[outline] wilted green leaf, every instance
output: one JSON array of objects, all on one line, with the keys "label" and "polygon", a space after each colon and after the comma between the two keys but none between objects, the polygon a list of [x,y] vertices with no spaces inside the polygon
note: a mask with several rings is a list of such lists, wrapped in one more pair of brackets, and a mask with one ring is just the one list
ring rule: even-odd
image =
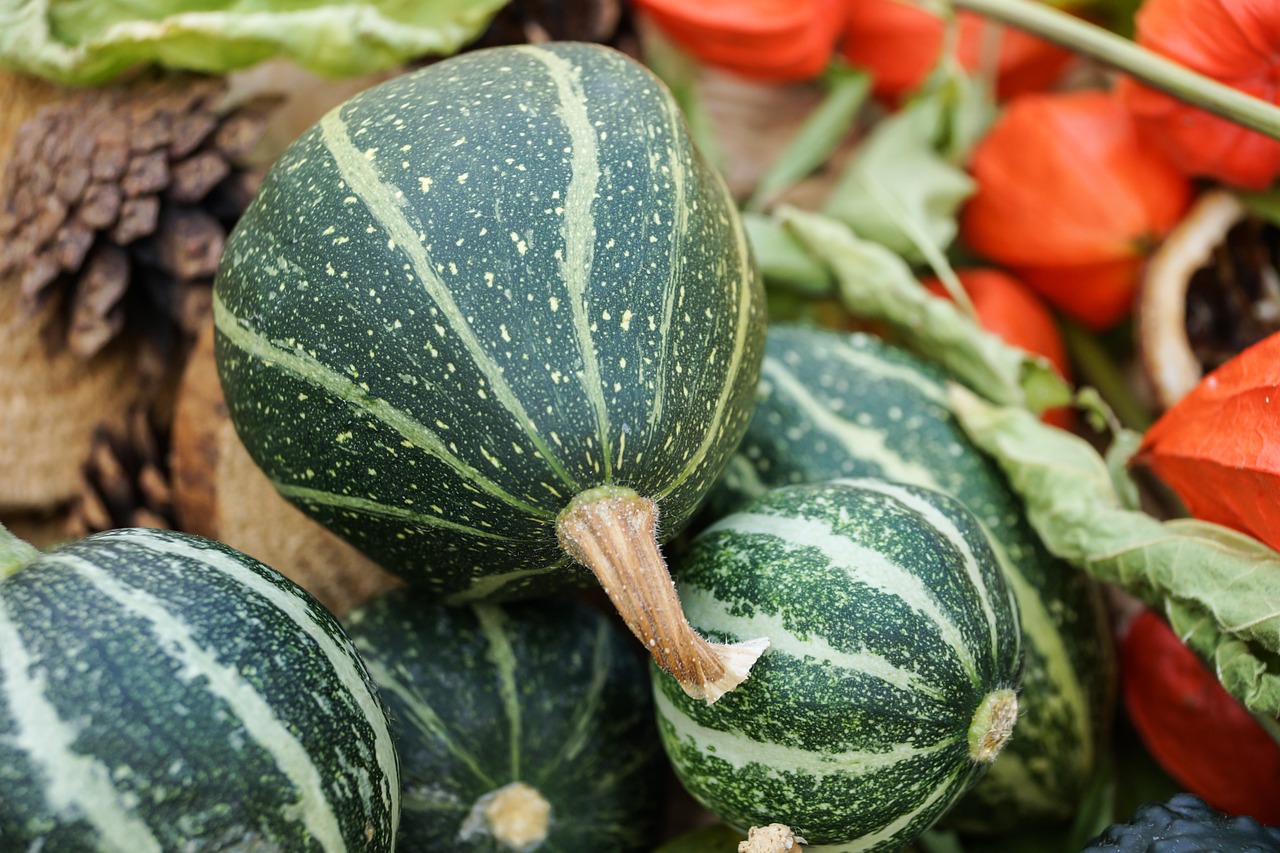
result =
[{"label": "wilted green leaf", "polygon": [[284,57],[313,72],[331,76],[347,76],[385,69],[418,57],[452,54],[479,35],[507,0],[423,0],[407,4],[398,0],[105,0],[0,0],[0,66],[66,84],[83,85],[104,83],[136,65],[153,64],[169,68],[218,73],[246,67],[271,58]]},{"label": "wilted green leaf", "polygon": [[828,197],[823,212],[850,225],[861,236],[885,246],[910,261],[926,260],[926,247],[943,251],[954,239],[957,231],[956,208],[974,191],[974,182],[962,169],[944,159],[935,146],[943,119],[942,103],[933,99],[917,101],[880,121],[860,146]]},{"label": "wilted green leaf", "polygon": [[936,364],[989,399],[1004,403],[1026,406],[1037,412],[1070,402],[1070,389],[1046,360],[1009,345],[985,330],[950,302],[930,295],[920,284],[905,261],[879,243],[859,238],[843,223],[824,215],[787,207],[779,211],[780,218],[811,254],[832,271],[843,306],[857,316],[881,321],[893,327],[905,345]]},{"label": "wilted green leaf", "polygon": [[1088,442],[1072,433],[1047,426],[1024,410],[988,403],[961,386],[952,385],[952,409],[966,434],[998,463],[1025,504],[1027,517],[1050,552],[1104,581],[1114,583],[1167,614],[1175,630],[1193,650],[1212,663],[1224,687],[1256,714],[1280,715],[1280,554],[1250,537],[1211,523],[1187,519],[1163,522],[1140,511],[1126,509],[1115,490],[1106,462]]}]

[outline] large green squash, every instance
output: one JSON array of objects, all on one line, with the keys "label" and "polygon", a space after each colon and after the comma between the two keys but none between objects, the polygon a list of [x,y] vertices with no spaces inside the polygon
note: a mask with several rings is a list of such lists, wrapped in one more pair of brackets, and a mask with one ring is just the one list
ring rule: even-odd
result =
[{"label": "large green squash", "polygon": [[[595,511],[644,558],[608,561],[609,578],[620,562],[641,564],[644,578],[671,587],[655,543],[631,545],[633,538],[671,537],[687,523],[737,445],[749,416],[764,340],[763,288],[736,209],[720,177],[694,149],[675,99],[649,70],[621,53],[595,44],[555,43],[471,51],[368,89],[328,114],[283,153],[228,241],[215,285],[216,355],[231,415],[248,451],[283,495],[389,569],[456,602],[511,599],[547,593],[590,578],[573,560],[593,562]],[[619,605],[637,633],[661,650],[673,644],[668,632]],[[602,578],[610,593],[625,595],[635,584]]]},{"label": "large green squash", "polygon": [[392,719],[405,790],[399,839],[403,849],[540,853],[599,851],[652,851],[665,801],[663,755],[655,732],[647,670],[638,651],[608,617],[573,599],[446,607],[421,590],[397,590],[348,614],[345,625],[380,687]]},{"label": "large green squash", "polygon": [[958,498],[977,515],[998,544],[1007,578],[1019,604],[1026,660],[1018,733],[981,782],[946,817],[952,825],[972,832],[995,832],[1068,820],[1077,808],[1105,751],[1115,692],[1115,665],[1108,616],[1097,583],[1047,552],[1022,513],[1020,503],[995,464],[970,443],[949,411],[944,374],[921,359],[869,335],[844,333],[782,323],[770,328],[756,409],[739,451],[711,500],[722,515],[773,486],[848,476],[875,476],[943,491]]},{"label": "large green squash", "polygon": [[724,643],[764,633],[772,641],[747,681],[712,706],[692,701],[666,673],[653,669],[656,704],[664,746],[685,788],[725,821],[740,830],[776,823],[789,827],[816,851],[899,850],[933,824],[980,778],[1015,731],[1022,652],[1016,605],[982,527],[962,503],[940,492],[881,480],[861,479],[778,487],[698,534],[680,564],[678,584],[687,615],[695,628]]},{"label": "large green squash", "polygon": [[267,850],[392,853],[400,807],[399,765],[387,717],[372,679],[339,623],[300,587],[258,562],[218,543],[175,532],[134,529],[107,531],[40,554],[0,529],[0,850],[153,852],[158,851]]}]

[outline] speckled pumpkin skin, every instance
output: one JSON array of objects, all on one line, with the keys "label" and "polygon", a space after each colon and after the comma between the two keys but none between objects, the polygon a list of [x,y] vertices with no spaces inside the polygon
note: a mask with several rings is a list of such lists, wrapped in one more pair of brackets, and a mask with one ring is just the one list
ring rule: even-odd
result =
[{"label": "speckled pumpkin skin", "polygon": [[617,51],[593,44],[493,48],[460,55],[367,90],[333,111],[286,150],[230,238],[215,285],[216,354],[230,412],[247,449],[281,493],[388,569],[461,601],[524,597],[585,580],[555,540],[554,518],[575,494],[603,484],[625,485],[658,502],[664,539],[681,530],[729,458],[746,427],[762,356],[765,320],[762,285],[735,207],[722,181],[693,148],[677,104],[649,70]]}]

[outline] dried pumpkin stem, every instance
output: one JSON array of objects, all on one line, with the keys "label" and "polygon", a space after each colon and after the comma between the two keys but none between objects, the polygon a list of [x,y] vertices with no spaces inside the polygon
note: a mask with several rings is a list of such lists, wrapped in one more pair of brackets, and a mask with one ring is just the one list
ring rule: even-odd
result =
[{"label": "dried pumpkin stem", "polygon": [[711,703],[743,681],[768,642],[762,639],[730,645],[710,643],[695,632],[686,620],[656,537],[658,511],[654,502],[625,487],[607,486],[580,493],[558,517],[557,532],[561,545],[573,557],[594,573],[625,622],[660,667],[673,675],[688,695]]}]

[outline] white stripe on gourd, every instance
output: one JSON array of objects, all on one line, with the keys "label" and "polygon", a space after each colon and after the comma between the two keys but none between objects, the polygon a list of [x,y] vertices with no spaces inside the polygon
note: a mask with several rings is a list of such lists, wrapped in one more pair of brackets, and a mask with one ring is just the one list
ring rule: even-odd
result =
[{"label": "white stripe on gourd", "polygon": [[781,775],[797,773],[820,780],[833,776],[868,773],[897,766],[907,761],[927,757],[958,743],[959,737],[921,746],[904,743],[892,744],[882,750],[819,751],[802,749],[793,745],[759,741],[739,732],[711,728],[700,724],[687,715],[660,689],[654,693],[656,713],[673,729],[675,738],[686,742],[685,749],[692,749],[711,756],[738,771],[756,764],[762,772]]},{"label": "white stripe on gourd", "polygon": [[816,549],[834,568],[842,570],[849,576],[886,595],[898,597],[928,618],[971,679],[977,682],[977,666],[960,631],[919,578],[874,549],[860,545],[834,532],[828,523],[815,519],[801,519],[749,512],[740,512],[721,520],[706,530],[705,534],[726,533],[745,535],[764,535],[799,547]]},{"label": "white stripe on gourd", "polygon": [[852,652],[834,648],[822,637],[811,631],[806,631],[803,638],[780,619],[757,611],[751,616],[735,615],[731,602],[722,601],[702,587],[682,590],[681,600],[687,615],[695,623],[714,622],[721,630],[736,636],[764,636],[770,639],[770,656],[786,655],[799,659],[809,659],[818,665],[827,664],[876,678],[898,689],[939,699],[943,697],[936,686],[924,681],[918,673],[895,665],[882,655],[865,650]]},{"label": "white stripe on gourd", "polygon": [[32,761],[45,780],[44,795],[56,818],[69,822],[83,818],[96,831],[104,849],[113,853],[158,853],[162,848],[145,823],[113,783],[111,768],[92,756],[76,752],[74,746],[81,732],[71,723],[61,718],[56,706],[45,697],[46,678],[36,670],[16,626],[8,614],[4,599],[0,596],[0,647],[6,651],[0,658],[0,694],[21,697],[24,701],[8,704],[17,730],[7,738]]},{"label": "white stripe on gourd", "polygon": [[[331,632],[333,626],[321,624],[308,605],[308,599],[280,587],[247,568],[243,563],[216,549],[198,548],[176,539],[160,539],[141,533],[126,530],[111,533],[112,540],[126,543],[158,553],[204,563],[274,605],[278,612],[289,617],[320,650],[373,731],[376,760],[388,775],[388,787],[393,791],[399,788],[398,763],[392,738],[384,713],[375,694],[368,689],[362,671],[364,663]],[[397,799],[388,791],[382,791],[383,799],[394,804]],[[392,812],[393,825],[397,814]]]},{"label": "white stripe on gourd", "polygon": [[[336,853],[345,849],[340,828],[332,807],[325,797],[322,777],[305,748],[278,717],[270,704],[241,675],[237,668],[224,665],[195,639],[189,626],[174,617],[164,603],[145,591],[119,583],[109,574],[88,561],[69,554],[52,554],[45,558],[50,563],[63,565],[94,586],[97,590],[131,614],[145,620],[157,641],[156,646],[178,664],[177,676],[188,683],[202,678],[209,693],[223,700],[254,742],[271,756],[275,764],[294,786],[300,797],[298,811],[309,834],[326,850]],[[151,548],[150,540],[134,543]],[[297,597],[288,596],[296,606]],[[216,566],[230,576],[224,566]]]}]

